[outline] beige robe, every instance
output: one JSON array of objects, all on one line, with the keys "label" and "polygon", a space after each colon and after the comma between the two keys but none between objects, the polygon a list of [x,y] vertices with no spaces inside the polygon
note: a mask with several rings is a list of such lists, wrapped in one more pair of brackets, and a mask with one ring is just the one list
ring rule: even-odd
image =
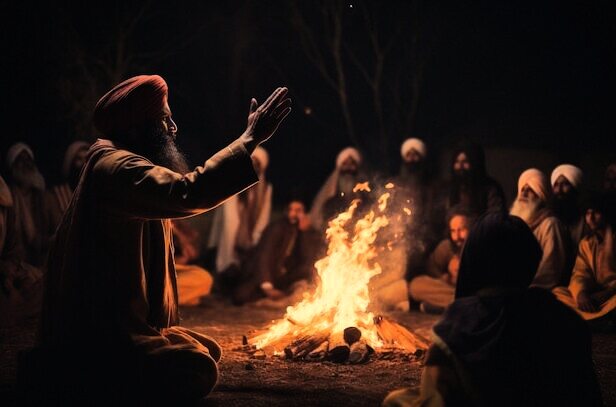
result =
[{"label": "beige robe", "polygon": [[[241,261],[236,249],[238,231],[240,227],[240,216],[241,204],[237,194],[226,201],[226,202],[215,210],[208,242],[208,248],[217,248],[216,261],[216,272],[220,273],[226,270],[232,265],[239,266]],[[263,202],[259,204],[260,210],[251,237],[253,248],[257,245],[265,228],[269,223],[271,212],[272,186],[268,182],[263,198]]]},{"label": "beige robe", "polygon": [[540,288],[551,289],[559,285],[566,284],[568,278],[567,261],[570,248],[569,235],[566,229],[560,220],[554,216],[547,216],[535,226],[531,228],[541,247],[543,254],[536,274],[531,286]]},{"label": "beige robe", "polygon": [[[59,228],[50,257],[41,339],[44,348],[77,349],[83,352],[93,348],[113,350],[111,356],[122,350],[140,357],[146,365],[152,364],[150,371],[159,371],[181,380],[180,375],[189,372],[200,375],[195,380],[200,383],[197,391],[202,397],[211,390],[217,379],[216,362],[220,355],[220,349],[214,341],[201,335],[179,327],[177,288],[170,218],[186,217],[204,212],[258,181],[250,156],[239,139],[220,151],[192,172],[183,175],[153,164],[147,159],[117,146],[109,140],[98,140],[91,148],[79,183]],[[168,383],[167,391],[177,393],[183,384]],[[185,370],[183,363],[198,364],[199,368]]]},{"label": "beige robe", "polygon": [[[594,235],[583,238],[579,245],[578,255],[575,264],[572,277],[568,287],[556,287],[553,291],[559,300],[575,309],[584,319],[589,320],[601,317],[616,309],[616,269],[614,265],[614,232],[608,232],[605,239],[601,241]],[[585,312],[578,309],[577,304],[577,295],[584,290],[591,293],[606,288],[614,289],[615,294],[600,305],[598,312]]]}]

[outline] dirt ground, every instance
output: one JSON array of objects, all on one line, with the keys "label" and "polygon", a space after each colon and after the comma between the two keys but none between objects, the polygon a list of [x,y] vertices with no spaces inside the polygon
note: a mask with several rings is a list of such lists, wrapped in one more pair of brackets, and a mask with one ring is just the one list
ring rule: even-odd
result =
[{"label": "dirt ground", "polygon": [[[339,406],[343,405],[364,406],[378,406],[389,390],[419,383],[422,366],[420,361],[399,356],[386,360],[373,358],[369,363],[362,365],[342,365],[325,362],[291,362],[276,358],[253,359],[241,349],[242,336],[264,328],[273,320],[281,317],[285,312],[278,310],[268,310],[251,307],[236,307],[212,301],[208,306],[182,310],[183,325],[212,336],[218,340],[224,352],[220,367],[220,379],[218,385],[207,401],[206,405],[217,406]],[[34,324],[26,326],[0,330],[0,399],[3,406],[15,405],[13,393],[15,382],[16,358],[19,351],[32,345],[34,338]],[[606,406],[616,406],[616,334],[595,334],[593,338],[593,352]],[[389,314],[393,319],[425,336],[429,336],[430,328],[437,318],[416,312]]]}]

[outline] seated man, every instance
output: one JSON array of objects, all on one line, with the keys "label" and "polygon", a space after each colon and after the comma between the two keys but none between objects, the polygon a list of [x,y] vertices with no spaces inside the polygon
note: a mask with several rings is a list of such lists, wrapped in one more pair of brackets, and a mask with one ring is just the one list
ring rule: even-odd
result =
[{"label": "seated man", "polygon": [[100,139],[91,147],[72,201],[60,224],[49,258],[41,332],[41,346],[23,360],[26,383],[36,383],[43,387],[25,392],[27,397],[41,397],[45,400],[27,400],[22,404],[91,405],[94,396],[98,405],[160,404],[192,405],[207,395],[216,383],[218,375],[217,363],[221,356],[221,348],[212,338],[179,326],[176,273],[173,255],[171,219],[192,216],[213,208],[232,195],[240,192],[258,181],[250,155],[255,148],[270,137],[290,110],[290,100],[285,97],[287,88],[279,88],[260,106],[252,98],[246,130],[239,138],[191,171],[176,144],[177,130],[168,102],[168,86],[159,75],[140,75],[118,84],[99,100],[94,111],[94,125],[109,139]]},{"label": "seated man", "polygon": [[40,270],[24,261],[24,254],[17,241],[13,195],[4,180],[0,175],[0,327],[4,327],[21,324],[27,320],[39,317],[42,297],[42,286],[43,276]]},{"label": "seated man", "polygon": [[554,199],[554,213],[565,226],[569,232],[574,247],[578,245],[584,234],[584,217],[580,205],[580,201],[582,186],[583,173],[578,167],[568,164],[563,164],[556,167],[551,174],[551,182]]},{"label": "seated man", "polygon": [[543,254],[533,281],[533,286],[549,289],[566,284],[569,280],[570,272],[574,257],[572,241],[564,225],[554,214],[551,208],[552,192],[545,175],[537,169],[528,169],[521,174],[518,181],[518,194],[509,213],[523,219],[534,233],[540,245]]},{"label": "seated man", "polygon": [[602,406],[601,395],[592,361],[590,332],[582,319],[573,311],[561,303],[548,291],[537,288],[529,288],[541,258],[540,246],[527,225],[519,218],[496,212],[482,216],[469,234],[462,253],[455,301],[448,308],[443,318],[433,328],[433,343],[427,353],[420,386],[389,393],[382,406],[545,406],[549,405]]},{"label": "seated man", "polygon": [[287,205],[284,217],[268,226],[264,232],[251,260],[245,270],[245,281],[235,290],[234,299],[237,305],[262,299],[268,299],[260,302],[261,305],[278,306],[290,305],[301,298],[301,294],[314,279],[315,270],[314,266],[322,246],[322,240],[320,234],[311,227],[310,220],[305,211],[305,206],[302,201],[293,199]]},{"label": "seated man", "polygon": [[210,294],[213,283],[213,277],[206,270],[195,263],[199,257],[199,249],[197,243],[199,238],[198,233],[187,224],[180,221],[176,220],[172,222],[174,243],[174,256],[176,268],[178,296],[178,304],[182,306],[195,306],[200,304],[201,298]]},{"label": "seated man", "polygon": [[417,276],[409,283],[409,294],[412,299],[420,303],[420,310],[427,312],[442,313],[449,304],[453,302],[458,275],[460,255],[472,224],[471,214],[463,208],[456,207],[451,210],[449,218],[449,237],[441,241],[429,258],[427,264],[428,275]]},{"label": "seated man", "polygon": [[574,308],[587,320],[595,319],[609,314],[613,315],[616,308],[616,269],[614,261],[615,257],[614,232],[613,220],[606,219],[606,204],[605,197],[594,194],[587,207],[585,218],[587,226],[591,233],[580,241],[578,253],[570,283],[567,287],[556,287],[553,291],[560,300]]}]

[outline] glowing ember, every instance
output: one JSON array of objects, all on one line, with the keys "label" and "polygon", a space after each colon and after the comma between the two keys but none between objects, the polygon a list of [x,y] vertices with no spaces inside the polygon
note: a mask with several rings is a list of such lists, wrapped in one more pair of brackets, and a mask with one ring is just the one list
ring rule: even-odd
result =
[{"label": "glowing ember", "polygon": [[389,184],[388,182],[385,186],[386,189],[392,189],[396,186],[394,184],[390,182]]},{"label": "glowing ember", "polygon": [[354,193],[359,191],[370,192],[371,192],[368,181],[363,183],[358,183],[353,189],[353,191]]},{"label": "glowing ember", "polygon": [[410,209],[405,207],[404,206],[403,211],[409,216],[411,216],[412,213]]}]

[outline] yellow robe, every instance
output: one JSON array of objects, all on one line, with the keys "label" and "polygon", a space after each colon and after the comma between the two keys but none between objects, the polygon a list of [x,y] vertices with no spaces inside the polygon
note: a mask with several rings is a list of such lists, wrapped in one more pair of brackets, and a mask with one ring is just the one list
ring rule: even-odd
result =
[{"label": "yellow robe", "polygon": [[588,236],[582,239],[579,245],[579,249],[569,287],[556,287],[553,291],[557,298],[580,313],[583,318],[589,320],[598,318],[605,315],[616,308],[616,294],[600,305],[598,312],[585,312],[578,309],[576,300],[579,293],[584,290],[591,292],[606,288],[611,288],[616,291],[616,270],[613,265],[614,255],[614,233],[608,229],[602,242],[597,236]]}]

